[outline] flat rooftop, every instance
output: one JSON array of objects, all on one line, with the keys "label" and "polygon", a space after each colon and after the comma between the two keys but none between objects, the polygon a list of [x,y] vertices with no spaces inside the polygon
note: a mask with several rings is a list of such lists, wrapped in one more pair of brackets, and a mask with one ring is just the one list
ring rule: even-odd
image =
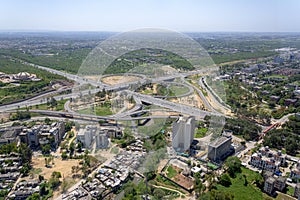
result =
[{"label": "flat rooftop", "polygon": [[208,146],[217,147],[226,142],[229,140],[231,140],[231,138],[230,137],[226,137],[222,136],[223,137],[220,137],[215,140],[209,144],[210,145]]}]

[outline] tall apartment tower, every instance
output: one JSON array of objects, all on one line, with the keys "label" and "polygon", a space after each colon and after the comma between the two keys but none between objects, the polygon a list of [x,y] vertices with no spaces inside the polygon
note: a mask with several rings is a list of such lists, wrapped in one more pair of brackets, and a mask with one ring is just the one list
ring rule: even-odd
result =
[{"label": "tall apartment tower", "polygon": [[192,116],[187,118],[181,117],[175,122],[173,123],[172,136],[172,147],[178,152],[184,152],[188,150],[189,150],[190,146],[192,143],[194,138],[195,126],[195,117]]},{"label": "tall apartment tower", "polygon": [[100,130],[100,131],[96,133],[95,137],[96,143],[96,148],[104,149],[108,148],[109,144],[109,142],[108,138],[106,134],[103,130]]}]

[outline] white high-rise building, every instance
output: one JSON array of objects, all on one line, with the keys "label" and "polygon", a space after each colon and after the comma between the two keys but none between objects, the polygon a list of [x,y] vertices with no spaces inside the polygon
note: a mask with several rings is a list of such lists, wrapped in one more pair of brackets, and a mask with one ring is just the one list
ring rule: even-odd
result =
[{"label": "white high-rise building", "polygon": [[192,116],[187,118],[181,117],[175,122],[173,123],[172,136],[172,147],[178,152],[184,152],[188,150],[189,150],[194,138],[195,126],[195,117]]},{"label": "white high-rise building", "polygon": [[80,129],[80,130],[77,135],[77,139],[82,142],[83,146],[86,148],[90,148],[93,141],[93,138],[98,129],[97,126],[89,125],[84,129]]},{"label": "white high-rise building", "polygon": [[80,129],[77,135],[77,140],[81,142],[85,148],[92,148],[95,141],[96,145],[97,150],[99,148],[103,149],[109,147],[109,142],[107,132],[108,131],[100,129],[100,127],[96,125],[89,125],[84,128],[85,129]]},{"label": "white high-rise building", "polygon": [[102,129],[101,131],[97,132],[95,136],[96,144],[96,148],[99,149],[97,148],[103,149],[108,148],[109,144],[109,142],[108,138],[106,134]]}]

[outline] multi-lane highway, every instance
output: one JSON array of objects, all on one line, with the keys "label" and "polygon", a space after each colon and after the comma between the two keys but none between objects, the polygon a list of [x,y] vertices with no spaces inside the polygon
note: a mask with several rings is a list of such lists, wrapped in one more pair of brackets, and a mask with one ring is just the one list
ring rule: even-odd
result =
[{"label": "multi-lane highway", "polygon": [[[86,120],[98,122],[100,120],[105,120],[124,121],[138,120],[153,119],[174,118],[178,118],[177,116],[159,115],[142,116],[134,117],[128,117],[104,116],[99,116],[91,114],[87,114],[73,113],[62,111],[41,110],[40,110],[29,110],[29,112],[42,114],[43,115],[51,116],[55,117],[72,118],[80,120]],[[13,110],[11,111],[5,111],[9,113],[12,112],[16,112]],[[27,110],[22,110],[19,112],[24,112]]]},{"label": "multi-lane highway", "polygon": [[142,101],[146,103],[155,105],[166,108],[170,109],[177,112],[194,116],[202,118],[202,119],[207,115],[223,116],[223,114],[205,111],[198,108],[182,104],[176,103],[161,99],[153,97],[148,95],[141,94],[134,92],[130,91],[126,91],[137,97]]},{"label": "multi-lane highway", "polygon": [[204,105],[209,111],[217,113],[217,112],[210,104],[204,95],[202,91],[195,86],[191,84],[183,78],[181,79],[186,83],[184,84],[190,85],[195,91],[196,89],[196,91],[200,97]]},{"label": "multi-lane highway", "polygon": [[201,77],[198,82],[198,83],[201,87],[205,89],[209,96],[213,104],[219,109],[216,110],[222,110],[222,113],[226,113],[226,112],[230,111],[230,107],[220,98],[206,82],[206,78],[205,77]]},{"label": "multi-lane highway", "polygon": [[[155,105],[175,111],[181,113],[198,117],[203,119],[207,115],[223,116],[223,114],[219,113],[209,104],[204,96],[200,90],[190,85],[184,84],[190,89],[196,89],[205,104],[212,112],[202,110],[191,106],[175,103],[163,99],[152,97],[154,96],[140,94],[129,90],[130,86],[136,84],[142,84],[149,81],[145,76],[140,76],[144,79],[137,81],[112,86],[99,82],[75,75],[53,69],[16,59],[24,64],[44,70],[56,74],[63,76],[78,83],[80,85],[89,84],[96,87],[96,89],[86,90],[81,91],[78,88],[69,94],[58,95],[53,97],[57,100],[76,98],[87,95],[92,95],[103,89],[110,91],[118,91],[122,90],[132,95],[137,103],[134,108],[122,114],[123,113],[116,114],[109,117],[97,116],[96,119],[103,119],[128,120],[125,116],[129,116],[128,119],[135,119],[130,117],[130,114],[140,109],[141,102],[143,102]],[[15,110],[23,107],[27,107],[36,105],[46,103],[46,98],[42,95],[31,99],[20,102],[8,105],[0,106],[0,112],[3,112],[11,110]],[[159,82],[173,80],[178,77],[183,78],[195,74],[207,73],[211,71],[214,71],[218,68],[214,67],[183,73],[177,73],[167,76],[154,78],[150,79],[151,82]],[[77,117],[82,117],[91,118],[90,114],[86,116],[76,113],[70,109],[69,104],[70,102],[68,101],[65,106],[66,110],[71,114]],[[55,114],[50,111],[44,111],[30,110],[33,112],[39,112],[45,114]],[[62,113],[56,112],[56,114],[62,115],[66,115],[66,113]],[[159,118],[159,116],[154,116],[155,118]],[[190,93],[191,91],[187,92]]]}]

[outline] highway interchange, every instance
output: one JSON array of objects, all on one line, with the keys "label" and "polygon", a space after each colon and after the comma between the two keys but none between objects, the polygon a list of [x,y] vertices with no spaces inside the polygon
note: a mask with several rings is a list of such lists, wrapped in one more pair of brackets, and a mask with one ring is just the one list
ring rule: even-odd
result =
[{"label": "highway interchange", "polygon": [[[65,107],[65,112],[41,110],[28,110],[32,112],[53,116],[70,117],[79,119],[100,120],[98,119],[115,120],[127,120],[151,118],[166,118],[166,116],[152,116],[136,117],[134,118],[129,115],[141,109],[141,104],[142,102],[169,109],[178,113],[190,115],[197,117],[199,119],[203,119],[206,115],[223,116],[225,115],[213,108],[199,89],[194,86],[192,86],[185,81],[181,84],[189,88],[188,96],[193,92],[193,88],[198,93],[208,111],[202,110],[198,108],[168,101],[161,97],[156,97],[149,95],[141,94],[130,90],[130,86],[137,84],[143,84],[149,82],[149,81],[153,83],[167,81],[172,81],[178,78],[184,79],[186,77],[195,74],[202,74],[217,70],[215,66],[210,68],[182,73],[176,73],[171,75],[150,79],[140,74],[141,80],[115,85],[108,85],[101,82],[92,80],[82,77],[35,64],[29,63],[18,59],[18,61],[23,63],[23,64],[38,68],[49,72],[63,76],[79,85],[78,88],[73,89],[73,92],[68,94],[59,94],[59,92],[66,91],[62,89],[19,102],[6,105],[0,106],[0,112],[11,112],[18,109],[46,103],[48,96],[52,95],[54,99],[58,100],[78,98],[87,95],[93,95],[102,90],[111,91],[123,91],[133,96],[136,103],[134,108],[128,111],[108,116],[85,115],[77,113],[69,107],[70,101],[67,101]],[[87,85],[87,84],[91,85],[95,89],[86,89],[82,90],[78,89],[81,85]]]}]

